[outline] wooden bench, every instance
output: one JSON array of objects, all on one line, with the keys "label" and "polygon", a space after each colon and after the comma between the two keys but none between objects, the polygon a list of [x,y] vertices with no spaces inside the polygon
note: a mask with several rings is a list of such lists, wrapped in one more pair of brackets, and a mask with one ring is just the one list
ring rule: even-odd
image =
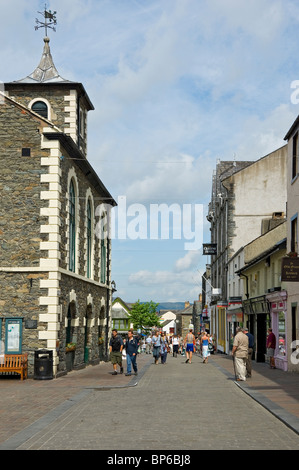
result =
[{"label": "wooden bench", "polygon": [[13,372],[17,373],[21,375],[21,381],[25,378],[27,378],[28,368],[28,353],[24,353],[26,354],[5,354],[3,359],[3,357],[0,358],[0,373]]}]

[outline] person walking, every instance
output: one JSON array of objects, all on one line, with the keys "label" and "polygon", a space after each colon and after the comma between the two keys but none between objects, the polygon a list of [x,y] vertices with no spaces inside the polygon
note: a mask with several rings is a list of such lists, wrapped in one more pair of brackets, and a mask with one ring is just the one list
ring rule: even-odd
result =
[{"label": "person walking", "polygon": [[161,364],[165,364],[166,363],[167,355],[168,344],[166,336],[163,332],[161,335],[161,336],[160,357],[161,355]]},{"label": "person walking", "polygon": [[152,339],[150,335],[146,338],[146,354],[150,354],[151,352]]},{"label": "person walking", "polygon": [[272,330],[272,328],[269,328],[268,331],[267,343],[266,344],[267,350],[267,354],[270,360],[270,368],[272,369],[276,369],[275,364],[275,359],[274,357],[276,345],[276,337]]},{"label": "person walking", "polygon": [[119,365],[121,374],[123,373],[122,358],[123,341],[122,339],[118,334],[117,330],[113,328],[112,332],[112,336],[109,343],[110,360],[113,366],[113,371],[112,375],[117,375],[117,365]]},{"label": "person walking", "polygon": [[194,350],[194,346],[195,338],[193,334],[193,330],[191,329],[190,329],[188,334],[186,335],[184,344],[185,344],[187,360],[184,362],[189,363],[187,362],[191,363],[192,359],[192,355]]},{"label": "person walking", "polygon": [[210,354],[209,348],[210,338],[209,340],[209,336],[205,331],[201,338],[201,346],[203,359],[203,363],[208,363],[208,358]]},{"label": "person walking", "polygon": [[246,376],[247,378],[251,378],[252,376],[252,359],[254,344],[254,337],[249,331],[247,327],[246,326],[243,330],[244,334],[248,337],[248,356],[246,362]]},{"label": "person walking", "polygon": [[241,326],[236,329],[237,333],[234,339],[232,353],[234,360],[236,379],[238,381],[246,381],[246,360],[248,356],[248,345],[249,341],[247,336],[243,332]]},{"label": "person walking", "polygon": [[174,335],[172,339],[173,353],[173,357],[177,357],[177,356],[179,349],[179,340],[177,336],[178,335]]},{"label": "person walking", "polygon": [[152,344],[153,350],[152,348],[153,353],[154,361],[155,359],[155,364],[158,364],[158,362],[160,354],[161,340],[160,335],[158,330],[157,329],[152,339]]},{"label": "person walking", "polygon": [[134,339],[133,333],[130,329],[128,332],[128,338],[125,344],[126,353],[127,365],[127,371],[126,376],[131,376],[132,370],[132,365],[134,372],[136,376],[138,372],[137,369],[137,363],[138,343],[135,337]]}]

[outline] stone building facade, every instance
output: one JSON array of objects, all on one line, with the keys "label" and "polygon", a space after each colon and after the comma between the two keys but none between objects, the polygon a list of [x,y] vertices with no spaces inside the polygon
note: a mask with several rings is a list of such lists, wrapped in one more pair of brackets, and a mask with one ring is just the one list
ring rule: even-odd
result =
[{"label": "stone building facade", "polygon": [[228,275],[234,275],[228,272],[229,261],[238,251],[242,247],[269,229],[268,224],[273,225],[281,223],[281,219],[285,219],[287,196],[286,192],[287,148],[286,145],[255,161],[238,161],[218,162],[213,176],[212,189],[212,195],[207,218],[211,225],[211,242],[217,244],[217,254],[211,256],[211,285],[216,289],[221,289],[221,294],[212,296],[211,307],[211,331],[217,338],[217,347],[222,352],[229,353],[229,343],[227,323],[227,312],[230,301],[228,290]]},{"label": "stone building facade", "polygon": [[[299,205],[299,161],[298,157],[299,153],[299,114],[285,136],[285,140],[287,143],[288,154],[287,161],[287,199],[288,203],[287,220],[287,254],[298,267],[298,241],[299,213],[298,209]],[[294,372],[299,372],[299,356],[298,352],[299,346],[299,289],[298,280],[288,280],[285,282],[288,298],[287,303],[286,326],[288,342],[287,344],[288,360],[288,370]]]},{"label": "stone building facade", "polygon": [[[41,62],[32,74],[21,80],[4,84],[4,91],[0,97],[0,199],[0,338],[5,352],[29,352],[29,374],[33,372],[34,352],[40,348],[53,351],[53,372],[56,377],[71,369],[100,361],[101,350],[106,350],[110,326],[112,295],[111,278],[111,245],[109,234],[110,209],[117,204],[87,160],[87,113],[94,108],[82,84],[63,79],[58,73],[54,65],[49,46],[49,38],[45,37]],[[15,323],[18,329],[18,342],[6,325]]]}]

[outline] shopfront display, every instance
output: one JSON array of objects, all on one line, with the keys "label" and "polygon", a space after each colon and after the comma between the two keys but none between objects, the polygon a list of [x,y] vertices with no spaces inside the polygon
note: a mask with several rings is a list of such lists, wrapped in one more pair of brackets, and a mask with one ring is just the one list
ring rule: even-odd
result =
[{"label": "shopfront display", "polygon": [[287,371],[288,367],[287,354],[287,338],[286,327],[287,305],[287,295],[286,291],[277,291],[267,295],[267,299],[270,305],[270,310],[272,330],[276,337],[275,364],[276,368],[283,369],[281,370]]}]

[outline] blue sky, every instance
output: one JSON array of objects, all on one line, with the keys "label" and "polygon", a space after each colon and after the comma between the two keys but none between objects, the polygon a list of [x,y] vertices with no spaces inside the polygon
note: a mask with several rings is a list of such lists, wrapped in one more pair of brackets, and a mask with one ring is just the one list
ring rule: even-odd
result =
[{"label": "blue sky", "polygon": [[[129,207],[137,203],[149,210],[150,204],[203,205],[203,240],[209,242],[209,226],[205,218],[210,197],[212,173],[217,160],[255,160],[284,145],[284,136],[299,113],[299,105],[291,101],[291,83],[299,78],[298,40],[299,3],[295,0],[60,0],[47,1],[48,8],[57,11],[57,31],[49,33],[51,52],[57,69],[64,78],[83,83],[96,110],[89,112],[88,159],[115,199],[124,195]],[[200,277],[208,260],[200,250],[185,251],[185,240],[150,240],[113,240],[112,276],[117,286],[117,294],[129,303],[137,300],[172,301],[196,300],[201,290]],[[40,61],[43,44],[43,30],[34,31],[36,13],[43,10],[45,2],[36,0],[0,0],[1,9],[0,24],[0,78],[2,82],[17,80],[31,73]]]}]

